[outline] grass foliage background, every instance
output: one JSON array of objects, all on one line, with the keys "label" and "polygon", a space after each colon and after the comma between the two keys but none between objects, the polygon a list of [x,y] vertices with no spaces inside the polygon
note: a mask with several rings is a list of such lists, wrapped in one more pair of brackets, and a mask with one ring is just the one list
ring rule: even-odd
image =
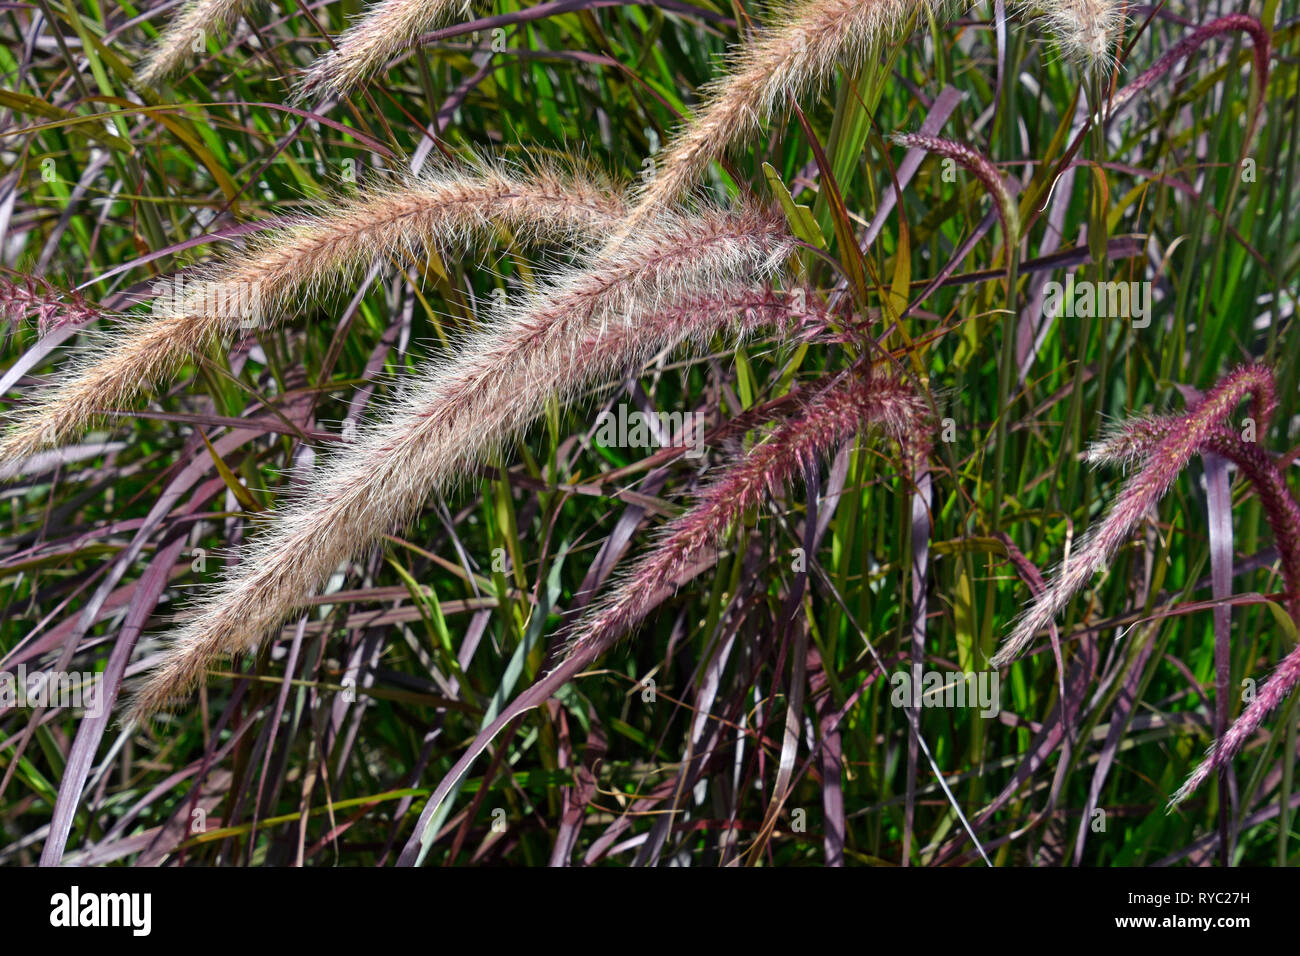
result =
[{"label": "grass foliage background", "polygon": [[[560,409],[345,576],[266,653],[211,678],[193,707],[131,732],[57,709],[0,711],[0,862],[32,864],[50,838],[66,840],[66,860],[92,863],[391,864],[407,841],[426,840],[425,864],[980,864],[955,808],[960,808],[994,864],[1143,865],[1217,860],[1222,822],[1213,785],[1171,814],[1163,806],[1211,742],[1215,644],[1206,502],[1199,460],[1110,567],[1059,621],[1074,744],[1040,747],[1040,733],[1061,727],[1059,674],[1047,642],[1004,672],[1000,715],[927,707],[919,727],[952,795],[940,789],[866,647],[898,670],[908,662],[914,608],[913,488],[882,445],[863,439],[821,467],[816,512],[828,523],[805,578],[791,559],[810,498],[801,486],[757,511],[694,582],[667,600],[628,642],[491,747],[424,833],[415,824],[427,797],[485,720],[536,677],[562,623],[614,564],[640,552],[704,477],[742,448],[734,436],[697,461],[595,444],[596,413],[620,402],[725,421],[846,363],[843,348],[764,339],[698,356],[666,355],[629,382]],[[1182,386],[1201,388],[1253,357],[1276,368],[1282,407],[1264,446],[1285,455],[1297,451],[1295,297],[1300,260],[1300,24],[1294,4],[1268,0],[1248,7],[1273,32],[1274,58],[1255,140],[1246,140],[1254,74],[1245,37],[1214,39],[1066,157],[1073,125],[1202,22],[1242,8],[1229,2],[1133,7],[1115,71],[1089,78],[1026,17],[985,3],[880,50],[710,174],[711,192],[808,205],[812,227],[798,262],[809,281],[873,320],[885,347],[926,381],[952,437],[936,445],[924,586],[926,668],[979,671],[1029,596],[1004,541],[1046,572],[1099,514],[1123,476],[1087,468],[1079,454],[1112,418],[1183,406]],[[762,8],[713,0],[498,2],[470,24],[439,30],[348,101],[290,107],[290,83],[362,7],[357,1],[255,3],[230,37],[216,37],[160,92],[134,86],[131,66],[176,6],[41,1],[0,4],[0,230],[4,268],[123,312],[156,281],[237,241],[243,227],[292,215],[331,193],[440,155],[575,156],[626,183],[653,172],[652,157]],[[505,236],[487,252],[438,256],[330,290],[300,315],[191,365],[144,410],[112,420],[56,465],[27,471],[0,488],[0,665],[100,671],[129,651],[128,684],[162,651],[161,636],[268,507],[403,377],[470,328],[493,294],[522,295],[564,252],[518,248]],[[1295,699],[1236,761],[1227,819],[1233,863],[1295,864]],[[1296,638],[1264,596],[1281,590],[1258,502],[1234,483],[1231,686],[1263,678]],[[1027,236],[1012,293],[989,199],[972,175],[925,158],[873,242],[859,246],[866,225],[893,196],[903,152],[887,139],[951,108],[938,132],[983,150],[1016,185]],[[1105,318],[1042,320],[1041,282],[1077,279],[1153,282],[1152,324]],[[3,401],[10,409],[64,361],[78,329],[13,320],[0,351],[0,369],[44,351]],[[951,265],[951,280],[918,302],[930,279]],[[1015,790],[993,813],[981,813],[1010,783]]]}]

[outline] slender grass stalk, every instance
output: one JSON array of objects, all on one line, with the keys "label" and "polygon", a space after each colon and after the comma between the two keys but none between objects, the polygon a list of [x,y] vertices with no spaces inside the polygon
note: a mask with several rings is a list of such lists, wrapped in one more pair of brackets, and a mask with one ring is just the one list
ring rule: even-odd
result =
[{"label": "slender grass stalk", "polygon": [[191,0],[167,26],[137,69],[137,79],[142,85],[155,86],[173,74],[182,66],[191,50],[205,47],[208,35],[227,31],[239,18],[252,0]]},{"label": "slender grass stalk", "polygon": [[615,253],[598,257],[586,268],[567,272],[520,304],[501,306],[484,330],[402,390],[399,398],[354,441],[331,458],[317,481],[260,534],[230,574],[198,605],[197,616],[178,631],[170,653],[133,700],[131,717],[141,719],[185,695],[217,658],[253,649],[344,564],[414,518],[429,495],[445,490],[473,464],[538,416],[554,396],[565,401],[581,389],[621,375],[659,351],[688,339],[706,339],[720,330],[773,320],[772,310],[755,299],[751,284],[784,263],[795,247],[781,220],[764,213],[745,210],[688,217],[662,217]]},{"label": "slender grass stalk", "polygon": [[777,494],[796,475],[802,473],[807,462],[869,426],[877,426],[903,446],[907,457],[927,457],[929,444],[925,422],[930,407],[910,385],[883,374],[867,377],[850,372],[816,391],[766,439],[704,489],[691,509],[670,523],[658,545],[634,565],[617,586],[579,621],[568,638],[565,659],[578,656],[591,660],[608,650],[628,629],[636,625],[659,600],[660,592],[674,585],[691,560],[723,537],[764,494]]},{"label": "slender grass stalk", "polygon": [[29,408],[17,414],[0,440],[0,462],[25,457],[77,435],[105,412],[128,409],[138,397],[167,378],[180,365],[242,330],[277,321],[319,292],[331,290],[369,264],[386,257],[416,261],[432,248],[445,249],[468,245],[504,227],[525,238],[585,239],[605,234],[625,211],[621,197],[607,184],[548,166],[526,174],[484,161],[471,169],[444,168],[418,178],[382,185],[324,207],[319,215],[254,239],[247,248],[177,284],[161,283],[151,319],[127,322],[103,335],[93,336],[80,361]]}]

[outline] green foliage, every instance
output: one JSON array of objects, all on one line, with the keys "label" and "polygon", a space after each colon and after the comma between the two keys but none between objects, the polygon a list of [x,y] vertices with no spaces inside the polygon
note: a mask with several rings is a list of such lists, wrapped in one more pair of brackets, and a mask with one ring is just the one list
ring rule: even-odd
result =
[{"label": "green foliage", "polygon": [[[1151,64],[1187,31],[1171,17],[1131,24],[1116,72],[1089,80],[1018,19],[999,53],[989,7],[962,23],[928,25],[768,126],[770,135],[715,167],[706,187],[721,198],[749,194],[787,213],[806,280],[870,323],[882,349],[929,390],[946,434],[935,434],[923,642],[926,670],[980,671],[1030,595],[1005,541],[1043,570],[1055,565],[1104,508],[1122,475],[1089,469],[1079,454],[1111,419],[1183,405],[1178,386],[1204,388],[1248,358],[1276,368],[1282,407],[1262,446],[1294,455],[1297,371],[1293,324],[1300,257],[1300,42],[1295,15],[1271,0],[1261,12],[1275,51],[1256,138],[1246,139],[1252,101],[1249,42],[1224,36],[1157,83],[1107,128],[1075,131],[1094,105]],[[849,863],[980,863],[963,830],[1023,769],[1014,794],[975,828],[993,864],[1138,865],[1214,858],[1219,806],[1214,786],[1168,815],[1163,805],[1210,744],[1215,648],[1205,496],[1194,468],[1058,623],[1065,667],[1084,667],[1068,746],[1032,753],[1039,728],[1060,726],[1061,677],[1048,641],[1003,673],[998,717],[969,708],[922,707],[919,730],[952,796],[909,748],[908,718],[875,660],[905,670],[914,627],[913,478],[876,445],[863,441],[820,469],[824,535],[803,582],[793,557],[810,501],[801,487],[763,508],[627,642],[490,747],[434,818],[426,863],[547,864],[560,837],[566,859],[609,865],[682,859],[788,865],[825,863],[828,813]],[[67,858],[106,862],[389,864],[412,838],[426,799],[483,725],[542,672],[563,624],[588,601],[594,563],[641,553],[704,477],[741,451],[734,436],[701,461],[594,443],[596,413],[620,402],[707,413],[713,425],[780,398],[852,359],[847,345],[769,339],[697,356],[663,356],[630,384],[548,412],[539,426],[331,586],[271,650],[212,677],[195,705],[144,729],[107,726],[71,823]],[[361,6],[352,0],[321,7],[266,3],[159,92],[136,88],[130,68],[163,18],[139,6],[50,2],[31,58],[24,51],[35,8],[0,10],[3,264],[117,311],[139,311],[151,283],[220,249],[237,225],[283,217],[420,154],[578,157],[631,183],[719,69],[719,56],[759,10],[721,3],[576,8],[531,20],[520,0],[498,0],[489,24],[444,30],[346,102],[288,108],[289,82]],[[260,509],[273,508],[304,467],[324,467],[332,440],[469,328],[494,291],[532,289],[563,251],[525,252],[504,235],[493,253],[436,256],[329,293],[299,316],[197,360],[150,404],[85,438],[113,445],[13,479],[4,487],[0,555],[0,666],[104,672],[116,647],[135,640],[133,661],[152,659],[188,596],[210,585]],[[0,861],[27,864],[40,854],[82,717],[70,711],[0,710]],[[1261,508],[1242,483],[1234,485],[1231,688],[1263,678],[1295,641],[1264,597],[1281,589]],[[1236,759],[1235,863],[1300,863],[1292,820],[1296,700]],[[919,128],[947,84],[963,95],[937,133],[980,149],[1018,188],[1022,261],[1007,263],[991,200],[972,175],[930,156],[906,182],[890,134]],[[1044,318],[1041,281],[1152,282],[1150,325],[1122,317]],[[13,411],[65,360],[78,335],[41,357],[2,401]],[[13,322],[0,361],[7,370],[42,341],[35,323]],[[873,243],[858,244],[898,184],[902,192]],[[287,409],[308,402],[311,432]],[[169,485],[183,490],[151,516]]]}]

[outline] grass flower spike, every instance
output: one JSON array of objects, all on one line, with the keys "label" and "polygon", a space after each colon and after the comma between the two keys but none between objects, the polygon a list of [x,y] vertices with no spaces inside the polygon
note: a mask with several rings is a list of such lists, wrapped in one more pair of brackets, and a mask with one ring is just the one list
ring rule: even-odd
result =
[{"label": "grass flower spike", "polygon": [[906,148],[924,150],[954,161],[972,173],[984,187],[995,202],[1004,233],[1007,257],[1009,262],[1019,239],[1020,228],[1018,208],[1004,180],[992,163],[980,152],[964,144],[945,138],[917,133],[900,133],[894,135],[893,141]]},{"label": "grass flower spike", "polygon": [[23,457],[82,433],[101,413],[128,409],[141,394],[163,382],[177,367],[247,327],[273,323],[321,290],[330,290],[368,264],[388,257],[417,262],[430,250],[463,248],[504,227],[520,237],[578,240],[605,233],[624,213],[623,201],[608,185],[553,168],[543,168],[525,175],[498,164],[482,163],[475,168],[444,168],[418,178],[371,187],[360,195],[324,207],[319,215],[255,238],[246,249],[180,283],[162,283],[151,319],[128,321],[95,340],[79,364],[13,420],[0,440],[0,462]]},{"label": "grass flower spike", "polygon": [[[1257,495],[1275,538],[1286,592],[1285,607],[1292,619],[1300,626],[1300,507],[1288,488],[1283,473],[1272,457],[1254,441],[1247,441],[1234,429],[1219,424],[1204,433],[1198,450],[1219,455],[1235,464]],[[1258,729],[1266,716],[1285,700],[1300,682],[1300,648],[1291,650],[1227,732],[1211,748],[1206,758],[1169,802],[1171,808],[1186,799],[1212,772],[1224,768]],[[1089,452],[1093,462],[1106,462],[1147,467],[1164,441],[1186,428],[1186,415],[1143,418],[1123,424]]]},{"label": "grass flower spike", "polygon": [[1147,511],[1160,500],[1204,442],[1245,398],[1252,397],[1252,414],[1260,430],[1265,428],[1275,406],[1273,376],[1269,369],[1257,364],[1236,369],[1179,420],[1179,427],[1163,437],[1144,457],[1141,468],[1128,480],[1098,526],[1085,539],[1052,579],[1048,588],[1034,601],[991,661],[994,667],[1004,667],[1018,656],[1038,632],[1047,626],[1077,591],[1081,590],[1097,571],[1101,570]]},{"label": "grass flower spike", "polygon": [[392,58],[411,46],[422,33],[458,16],[465,16],[471,8],[471,0],[382,0],[371,6],[339,39],[335,47],[316,61],[302,79],[298,91],[299,99],[319,95],[345,95],[376,73]]},{"label": "grass flower spike", "polygon": [[[175,638],[173,650],[134,700],[133,715],[142,718],[188,693],[214,659],[255,648],[343,564],[411,520],[430,494],[446,489],[476,461],[538,416],[552,397],[568,398],[687,338],[704,338],[732,324],[736,313],[709,298],[740,282],[737,305],[753,316],[750,283],[778,268],[794,248],[780,221],[763,213],[743,212],[661,220],[614,256],[562,275],[519,305],[504,307],[448,360],[408,384],[386,414],[331,459],[318,483],[284,511],[246,553],[243,560]],[[695,308],[682,305],[698,298],[705,300]]]},{"label": "grass flower spike", "polygon": [[810,0],[786,10],[754,39],[733,51],[729,74],[707,88],[697,114],[676,135],[657,159],[653,177],[642,191],[626,228],[630,229],[647,216],[684,195],[696,183],[709,164],[731,146],[752,138],[784,101],[824,84],[838,65],[858,63],[876,43],[893,38],[909,17],[928,8],[938,11],[943,5],[939,0]]},{"label": "grass flower spike", "polygon": [[1214,20],[1195,30],[1166,53],[1152,66],[1116,94],[1109,106],[1109,113],[1113,114],[1168,73],[1181,61],[1191,55],[1210,39],[1232,32],[1245,32],[1251,39],[1254,63],[1253,77],[1258,95],[1255,109],[1251,119],[1251,138],[1259,117],[1270,72],[1271,44],[1269,34],[1259,20],[1246,14],[1232,14]]},{"label": "grass flower spike", "polygon": [[155,86],[176,72],[197,44],[202,49],[208,35],[227,31],[239,18],[250,4],[250,0],[189,0],[178,15],[169,23],[137,70],[137,78],[142,85]]},{"label": "grass flower spike", "polygon": [[866,378],[852,370],[805,399],[799,410],[703,491],[692,508],[668,526],[659,544],[626,574],[620,584],[587,613],[569,635],[567,655],[593,659],[605,651],[654,606],[660,591],[673,585],[692,559],[714,544],[765,494],[776,494],[812,460],[867,427],[878,427],[901,444],[907,457],[927,455],[928,441],[924,424],[929,408],[912,387],[883,373]]},{"label": "grass flower spike", "polygon": [[1062,54],[1088,71],[1105,71],[1114,64],[1114,50],[1126,25],[1125,0],[1045,0],[1041,2],[1030,1],[1018,5],[1027,10],[1037,10],[1045,28],[1055,41]]},{"label": "grass flower spike", "polygon": [[[1244,397],[1252,397],[1253,432],[1265,432],[1276,402],[1272,370],[1258,364],[1236,370],[1185,414],[1135,419],[1114,429],[1088,452],[1093,463],[1113,463],[1137,469],[1101,525],[1030,609],[994,660],[995,667],[1008,663],[1107,559],[1148,508],[1155,504],[1196,452],[1211,452],[1232,461],[1255,489],[1276,539],[1286,591],[1285,606],[1292,619],[1300,625],[1300,508],[1287,487],[1284,475],[1268,453],[1223,423]],[[1213,771],[1224,768],[1266,718],[1300,683],[1300,647],[1288,654],[1234,723],[1170,801],[1171,808],[1187,798]]]},{"label": "grass flower spike", "polygon": [[70,323],[87,323],[103,316],[89,305],[79,293],[58,291],[44,281],[28,276],[19,276],[15,279],[0,274],[0,319],[7,323],[15,324],[34,316],[41,335]]}]

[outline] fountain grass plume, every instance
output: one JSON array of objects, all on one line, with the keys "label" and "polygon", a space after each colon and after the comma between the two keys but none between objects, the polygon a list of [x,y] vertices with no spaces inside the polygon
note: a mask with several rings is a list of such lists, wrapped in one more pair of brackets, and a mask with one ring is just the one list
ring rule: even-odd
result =
[{"label": "fountain grass plume", "polygon": [[[1248,481],[1257,496],[1277,542],[1283,576],[1287,589],[1287,610],[1300,623],[1300,508],[1290,493],[1283,474],[1274,459],[1254,441],[1244,439],[1238,432],[1219,424],[1205,434],[1197,451],[1216,454],[1231,461]],[[1164,440],[1170,435],[1185,427],[1186,415],[1138,417],[1117,427],[1087,452],[1089,462],[1115,464],[1128,468],[1148,462]],[[1257,423],[1252,429],[1258,434],[1260,427]]]},{"label": "fountain grass plume", "polygon": [[1079,547],[1052,577],[1051,585],[1030,605],[991,662],[996,668],[1009,664],[1091,578],[1094,573],[1103,568],[1144,514],[1162,498],[1184,467],[1206,439],[1246,397],[1252,398],[1252,414],[1260,430],[1265,428],[1276,405],[1274,381],[1271,371],[1261,364],[1238,367],[1180,418],[1179,427],[1162,437],[1142,459],[1142,465],[1126,483],[1100,523],[1088,533]]},{"label": "fountain grass plume", "polygon": [[909,149],[920,149],[952,160],[972,173],[994,200],[1003,229],[1007,261],[1010,262],[1019,241],[1020,227],[1018,208],[1004,180],[990,160],[976,149],[953,140],[921,133],[897,133],[892,138],[895,143]]},{"label": "fountain grass plume", "polygon": [[1136,80],[1116,93],[1110,104],[1108,112],[1112,116],[1124,105],[1172,70],[1175,65],[1193,53],[1209,40],[1230,32],[1245,32],[1251,39],[1254,63],[1253,77],[1258,93],[1247,142],[1253,137],[1265,99],[1265,94],[1270,70],[1271,44],[1269,33],[1258,19],[1245,14],[1233,14],[1216,19],[1196,29],[1167,52],[1151,67],[1138,76]]},{"label": "fountain grass plume", "polygon": [[706,85],[700,109],[672,138],[656,161],[653,176],[641,191],[623,233],[631,234],[643,219],[685,195],[699,180],[709,163],[721,156],[728,147],[751,139],[782,104],[826,83],[837,66],[851,67],[863,61],[874,45],[896,38],[910,16],[928,9],[938,12],[945,6],[944,0],[810,0],[781,9],[768,27],[730,52],[728,74]]},{"label": "fountain grass plume", "polygon": [[0,462],[24,457],[80,434],[105,412],[127,410],[144,392],[161,384],[182,365],[247,328],[271,324],[296,311],[321,291],[331,291],[372,263],[388,258],[417,262],[430,251],[466,248],[504,228],[518,238],[590,241],[607,233],[626,211],[621,196],[609,183],[550,163],[526,169],[477,158],[464,165],[443,165],[419,176],[386,180],[355,195],[321,204],[317,214],[268,231],[216,264],[156,285],[152,316],[145,319],[126,317],[107,331],[92,335],[72,369],[11,420],[0,440]]},{"label": "fountain grass plume", "polygon": [[413,45],[422,33],[456,17],[468,14],[473,0],[383,0],[373,4],[342,34],[334,48],[316,60],[298,84],[296,96],[299,100],[314,96],[344,96],[380,70],[390,59]]},{"label": "fountain grass plume", "polygon": [[184,63],[196,40],[203,42],[209,34],[225,33],[239,18],[250,4],[250,0],[190,0],[168,24],[137,68],[137,80],[142,85],[155,86],[175,73]]},{"label": "fountain grass plume", "polygon": [[578,656],[591,660],[605,652],[657,604],[664,589],[675,587],[690,561],[715,544],[764,496],[777,494],[813,460],[867,427],[876,427],[899,442],[909,463],[928,456],[929,431],[925,426],[930,407],[910,384],[882,371],[866,377],[851,370],[805,398],[796,410],[761,442],[704,489],[691,508],[668,525],[656,546],[623,575],[617,586],[586,613],[566,638],[565,660]]},{"label": "fountain grass plume", "polygon": [[0,275],[0,319],[7,324],[17,324],[34,317],[41,336],[68,324],[83,324],[104,317],[102,313],[90,305],[79,292],[59,290],[39,277],[23,275]]},{"label": "fountain grass plume", "polygon": [[341,567],[414,519],[429,495],[443,491],[543,412],[551,400],[567,401],[583,389],[615,380],[663,349],[729,329],[744,330],[790,312],[788,303],[752,286],[784,263],[795,247],[781,219],[762,211],[744,209],[685,217],[664,215],[615,252],[563,273],[534,294],[495,309],[484,328],[402,388],[396,400],[319,468],[318,477],[258,534],[239,562],[198,606],[196,616],[180,628],[167,655],[133,700],[130,719],[140,719],[184,697],[218,658],[255,649]]},{"label": "fountain grass plume", "polygon": [[[1236,465],[1256,494],[1275,538],[1285,590],[1284,605],[1289,616],[1300,626],[1300,508],[1288,487],[1282,470],[1268,452],[1233,429],[1220,424],[1209,426],[1200,436],[1198,451],[1219,455]],[[1225,734],[1212,745],[1203,761],[1169,802],[1170,810],[1183,801],[1215,771],[1225,768],[1267,717],[1300,683],[1300,647],[1289,653]],[[1146,416],[1119,425],[1088,452],[1091,461],[1147,468],[1158,462],[1163,444],[1189,427],[1188,415]],[[1259,435],[1267,426],[1267,417],[1253,429]],[[1264,402],[1269,401],[1267,387],[1260,394]],[[1255,414],[1267,414],[1267,408],[1255,408]]]}]

